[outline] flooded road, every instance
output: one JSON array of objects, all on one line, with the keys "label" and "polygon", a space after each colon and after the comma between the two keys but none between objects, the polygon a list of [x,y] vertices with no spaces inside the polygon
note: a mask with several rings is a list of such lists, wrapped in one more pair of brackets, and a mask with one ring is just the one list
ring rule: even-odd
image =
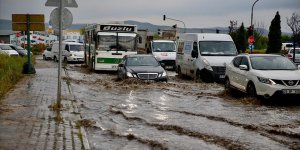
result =
[{"label": "flooded road", "polygon": [[262,104],[259,100],[248,98],[244,96],[233,97],[224,92],[223,85],[215,83],[211,84],[205,83],[197,83],[190,79],[179,78],[175,72],[169,71],[168,74],[170,77],[168,83],[150,82],[146,82],[133,80],[117,81],[115,74],[91,73],[87,71],[79,65],[68,65],[67,70],[69,77],[64,79],[69,81],[75,98],[80,105],[79,107],[82,118],[79,122],[86,130],[91,149],[138,149],[180,149],[184,150],[201,149],[276,149],[280,150],[289,149],[300,149],[300,108],[299,104],[286,106],[282,105],[270,105]]}]

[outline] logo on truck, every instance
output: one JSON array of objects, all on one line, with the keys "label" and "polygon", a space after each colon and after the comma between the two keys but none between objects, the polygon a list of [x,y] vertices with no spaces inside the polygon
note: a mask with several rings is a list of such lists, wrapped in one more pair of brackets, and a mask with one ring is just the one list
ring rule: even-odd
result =
[{"label": "logo on truck", "polygon": [[100,28],[101,31],[115,31],[130,32],[134,32],[134,26],[122,26],[108,25],[101,25]]}]

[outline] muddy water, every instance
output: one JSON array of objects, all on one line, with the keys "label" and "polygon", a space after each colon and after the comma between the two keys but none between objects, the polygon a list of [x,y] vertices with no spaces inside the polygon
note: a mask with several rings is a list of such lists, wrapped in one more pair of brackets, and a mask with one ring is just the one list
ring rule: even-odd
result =
[{"label": "muddy water", "polygon": [[244,96],[234,97],[223,92],[224,88],[221,84],[217,84],[197,83],[192,80],[177,77],[175,72],[168,72],[170,79],[168,83],[142,82],[134,80],[116,81],[116,74],[90,73],[77,66],[70,66],[67,71],[70,77],[73,92],[77,100],[80,104],[80,111],[83,119],[82,124],[86,129],[88,135],[89,143],[92,149],[192,149],[300,149],[300,106],[277,106],[261,104],[259,100],[248,98]]}]

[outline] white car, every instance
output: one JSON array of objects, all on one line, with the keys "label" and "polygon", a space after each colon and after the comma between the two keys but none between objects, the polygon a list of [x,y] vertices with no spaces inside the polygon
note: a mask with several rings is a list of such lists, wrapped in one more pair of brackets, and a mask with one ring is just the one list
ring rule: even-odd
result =
[{"label": "white car", "polygon": [[[300,48],[295,48],[295,63],[298,63],[299,65],[300,61]],[[288,51],[287,57],[291,59],[293,62],[293,56],[294,58],[293,52],[294,54],[294,48],[290,48]]]},{"label": "white car", "polygon": [[286,57],[278,55],[270,54],[240,54],[233,59],[231,63],[226,65],[225,78],[225,89],[230,90],[233,88],[245,92],[254,97],[258,96],[263,97],[267,99],[276,95],[293,95],[300,96],[300,71],[298,67],[290,60]]},{"label": "white car", "polygon": [[43,55],[43,59],[46,60],[53,59],[52,47],[51,49],[51,47],[47,47],[44,51],[42,55]]},{"label": "white car", "polygon": [[10,56],[19,56],[19,53],[17,51],[10,47],[10,44],[4,44],[0,43],[0,53],[9,55]]}]

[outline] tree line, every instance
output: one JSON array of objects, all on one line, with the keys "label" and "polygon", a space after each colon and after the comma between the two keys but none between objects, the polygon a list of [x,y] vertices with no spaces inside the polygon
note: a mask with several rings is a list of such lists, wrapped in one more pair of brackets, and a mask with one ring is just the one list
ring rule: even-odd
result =
[{"label": "tree line", "polygon": [[255,25],[255,29],[254,26],[245,27],[244,23],[242,22],[240,26],[238,28],[237,21],[230,20],[229,31],[229,33],[233,39],[239,52],[240,53],[244,53],[249,49],[248,45],[248,38],[253,35],[255,40],[253,44],[254,44],[254,48],[257,50],[263,50],[259,52],[270,53],[281,53],[281,49],[282,43],[289,42],[293,42],[299,45],[300,41],[300,15],[294,12],[290,18],[286,18],[286,22],[287,24],[290,28],[293,34],[289,35],[282,35],[281,28],[281,18],[279,12],[277,11],[275,16],[271,22],[269,29],[269,31],[268,36],[264,36],[263,33],[263,26],[260,24]]}]

